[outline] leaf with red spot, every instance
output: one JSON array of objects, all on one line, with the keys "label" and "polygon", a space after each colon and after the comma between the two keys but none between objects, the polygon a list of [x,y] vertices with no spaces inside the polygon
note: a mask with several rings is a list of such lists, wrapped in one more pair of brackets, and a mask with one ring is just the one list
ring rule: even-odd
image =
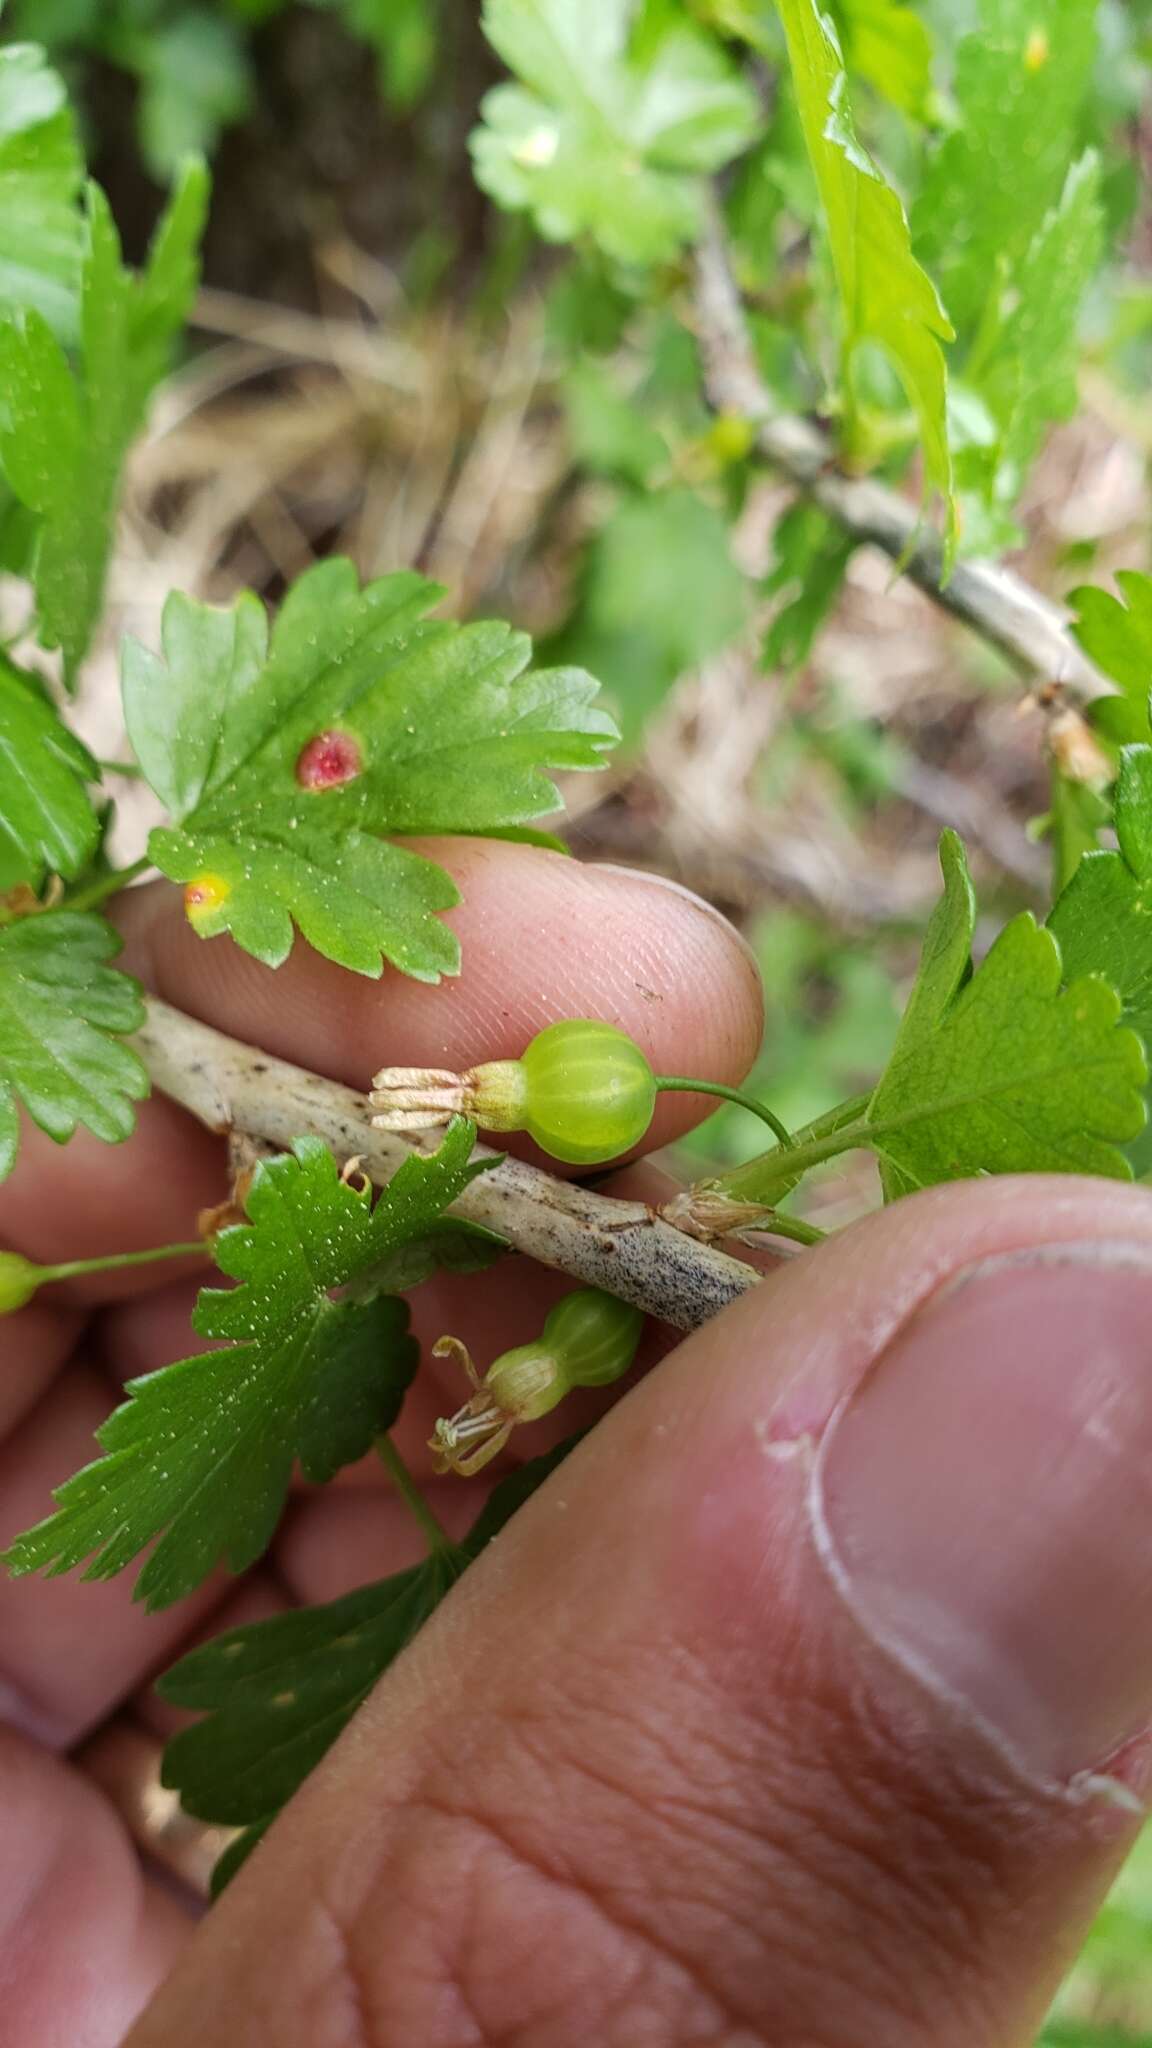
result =
[{"label": "leaf with red spot", "polygon": [[309,570],[289,592],[270,635],[264,607],[248,592],[223,611],[175,595],[164,609],[162,658],[129,641],[123,662],[127,724],[141,765],[174,822],[152,833],[149,853],[164,873],[185,884],[190,920],[204,937],[228,930],[243,948],[272,966],[285,959],[297,928],[319,952],[354,970],[375,976],[385,958],[420,980],[458,970],[459,945],[439,914],[458,899],[443,869],[392,840],[419,833],[516,834],[560,803],[549,769],[594,769],[617,736],[591,677],[581,670],[532,671],[528,638],[497,622],[460,625],[427,616],[443,595],[438,587],[407,571],[361,586],[351,565],[336,559]]}]

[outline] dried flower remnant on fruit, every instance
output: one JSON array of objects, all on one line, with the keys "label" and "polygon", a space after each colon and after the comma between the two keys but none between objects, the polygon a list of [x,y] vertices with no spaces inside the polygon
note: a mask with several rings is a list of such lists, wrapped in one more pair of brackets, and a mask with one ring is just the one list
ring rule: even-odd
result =
[{"label": "dried flower remnant on fruit", "polygon": [[437,1420],[429,1446],[437,1457],[437,1470],[471,1477],[498,1455],[517,1426],[543,1418],[576,1387],[606,1385],[620,1378],[633,1362],[645,1318],[639,1310],[597,1289],[581,1289],[567,1295],[549,1314],[538,1340],[502,1354],[482,1378],[466,1346],[454,1337],[443,1337],[433,1346],[433,1357],[453,1359],[462,1367],[473,1390],[469,1400],[451,1417]]},{"label": "dried flower remnant on fruit", "polygon": [[[519,1376],[500,1387],[481,1376],[466,1345],[452,1336],[443,1336],[432,1347],[433,1358],[450,1358],[461,1367],[474,1391],[467,1402],[450,1418],[437,1419],[429,1445],[436,1457],[436,1471],[441,1474],[452,1471],[463,1478],[475,1474],[500,1454],[516,1425],[545,1413],[561,1396],[563,1389],[550,1399],[556,1379],[555,1362],[539,1354],[526,1358]],[[534,1411],[532,1403],[542,1399],[545,1405]]]},{"label": "dried flower remnant on fruit", "polygon": [[381,1069],[374,1077],[370,1103],[376,1112],[372,1120],[375,1127],[394,1132],[427,1130],[462,1115],[488,1131],[521,1129],[522,1092],[518,1061],[489,1063],[461,1072],[446,1069],[397,1067]]},{"label": "dried flower remnant on fruit", "polygon": [[363,757],[359,743],[351,734],[335,729],[315,735],[302,749],[296,763],[295,778],[301,789],[318,792],[340,787],[357,779],[363,772]]}]

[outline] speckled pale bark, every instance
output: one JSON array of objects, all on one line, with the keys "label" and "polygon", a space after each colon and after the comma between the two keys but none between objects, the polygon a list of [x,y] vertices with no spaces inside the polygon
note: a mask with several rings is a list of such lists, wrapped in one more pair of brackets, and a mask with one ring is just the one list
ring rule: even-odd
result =
[{"label": "speckled pale bark", "polygon": [[[585,1283],[601,1287],[681,1330],[695,1329],[759,1280],[756,1271],[720,1251],[693,1241],[641,1204],[612,1199],[509,1158],[469,1186],[451,1212],[499,1232],[518,1250]],[[341,1162],[357,1155],[372,1180],[382,1185],[411,1152],[435,1150],[436,1133],[418,1142],[371,1128],[368,1096],[289,1064],[231,1038],[152,998],[146,1024],[134,1041],[156,1086],[212,1129],[249,1136],[284,1149],[301,1134],[321,1137]],[[478,1156],[498,1156],[480,1146]]]},{"label": "speckled pale bark", "polygon": [[829,437],[808,420],[778,412],[756,366],[739,294],[729,266],[722,227],[715,215],[697,250],[696,321],[708,396],[715,409],[748,420],[756,429],[756,446],[766,461],[792,478],[838,523],[861,542],[877,545],[929,598],[1006,655],[1033,683],[1056,691],[1057,701],[1082,706],[1115,690],[1075,642],[1059,609],[1012,571],[992,561],[959,561],[945,582],[940,543],[908,500],[873,480],[847,476],[836,467],[836,451]]}]

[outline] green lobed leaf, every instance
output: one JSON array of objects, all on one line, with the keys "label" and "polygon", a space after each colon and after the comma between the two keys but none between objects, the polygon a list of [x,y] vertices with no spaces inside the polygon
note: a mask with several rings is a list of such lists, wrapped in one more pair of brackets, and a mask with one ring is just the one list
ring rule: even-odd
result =
[{"label": "green lobed leaf", "polygon": [[732,559],[730,528],[719,510],[687,487],[675,486],[666,490],[626,491],[602,523],[590,547],[580,608],[563,639],[564,652],[608,675],[626,743],[638,740],[647,717],[678,679],[735,639],[745,628],[748,616],[748,583]]},{"label": "green lobed leaf", "polygon": [[[162,660],[131,640],[124,649],[124,711],[137,758],[176,822],[151,834],[149,854],[166,875],[190,886],[189,915],[204,937],[228,930],[243,948],[271,966],[282,962],[292,946],[294,925],[325,956],[366,975],[379,975],[383,956],[420,980],[458,971],[459,944],[438,914],[458,900],[454,884],[435,863],[379,835],[448,832],[498,835],[558,806],[558,792],[543,768],[594,769],[617,733],[595,702],[597,685],[581,670],[529,671],[530,640],[498,622],[463,626],[425,616],[443,593],[415,573],[399,573],[361,587],[351,563],[331,559],[306,572],[288,594],[270,637],[264,608],[247,592],[224,612],[175,594],[164,607]],[[348,780],[306,787],[309,750],[333,737],[347,753]]]},{"label": "green lobed leaf", "polygon": [[508,1249],[508,1242],[496,1232],[462,1219],[445,1216],[387,1253],[350,1286],[352,1299],[366,1292],[406,1292],[422,1284],[438,1272],[466,1275],[489,1269]]},{"label": "green lobed leaf", "polygon": [[578,0],[484,0],[483,25],[489,40],[521,84],[496,86],[482,102],[483,125],[472,136],[475,173],[481,187],[504,208],[530,211],[543,237],[560,242],[589,233],[608,255],[626,262],[650,263],[672,258],[701,225],[699,176],[720,168],[749,144],[758,126],[755,97],[714,38],[682,21],[665,22],[638,47],[628,48],[634,0],[599,0],[592,10]]},{"label": "green lobed leaf", "polygon": [[1057,205],[1073,155],[1081,108],[1092,76],[1097,0],[980,0],[978,23],[957,50],[954,89],[959,124],[944,140],[928,170],[917,199],[914,221],[918,249],[937,277],[952,318],[962,331],[975,327],[991,291],[1015,284],[1017,269],[1050,210]]},{"label": "green lobed leaf", "polygon": [[1052,857],[1052,890],[1054,897],[1066,887],[1084,854],[1099,849],[1101,831],[1110,827],[1112,820],[1110,794],[1094,785],[1074,779],[1053,763],[1049,810],[1040,823]]},{"label": "green lobed leaf", "polygon": [[893,1051],[893,1062],[927,1040],[940,1025],[970,975],[972,944],[976,919],[976,901],[963,842],[950,828],[941,835],[939,853],[945,891],[929,919],[915,983],[907,1001]]},{"label": "green lobed leaf", "polygon": [[1057,939],[1068,977],[1099,973],[1117,990],[1125,1017],[1152,1056],[1152,746],[1136,745],[1123,748],[1115,796],[1114,822],[1120,850],[1085,852],[1049,915],[1048,926]]},{"label": "green lobed leaf", "polygon": [[103,919],[81,913],[53,911],[20,919],[0,930],[0,1181],[15,1165],[19,1133],[17,1101],[21,1101],[34,1122],[57,1143],[66,1142],[81,1125],[108,1143],[126,1140],[135,1125],[132,1103],[148,1094],[148,1080],[140,1060],[120,1039],[144,1023],[143,999],[137,983],[108,965],[120,950],[121,940]]},{"label": "green lobed leaf", "polygon": [[187,1654],[158,1684],[163,1698],[206,1716],[171,1739],[164,1758],[164,1784],[179,1791],[184,1809],[200,1818],[247,1829],[217,1870],[213,1889],[219,1890],[345,1727],[365,1698],[464,1570],[565,1457],[577,1439],[571,1439],[551,1453],[531,1461],[499,1483],[463,1543],[438,1549],[421,1565],[319,1607],[306,1608],[232,1630]]},{"label": "green lobed leaf", "polygon": [[1103,229],[1099,161],[1091,151],[1071,166],[1058,204],[1044,220],[1018,267],[1011,307],[1002,320],[995,340],[982,350],[975,386],[996,424],[996,438],[987,451],[981,451],[985,494],[1011,506],[1019,495],[1048,424],[1071,416],[1077,404],[1078,322],[1082,301],[1099,259]]},{"label": "green lobed leaf", "polygon": [[438,45],[438,21],[430,0],[338,0],[349,30],[367,40],[377,54],[382,91],[391,106],[403,110],[415,105],[435,78]]},{"label": "green lobed leaf", "polygon": [[1120,570],[1115,575],[1121,598],[1091,585],[1074,590],[1069,601],[1077,608],[1074,635],[1091,659],[1121,687],[1121,696],[1099,699],[1092,707],[1093,725],[1117,742],[1144,740],[1148,732],[1149,699],[1152,688],[1152,578],[1137,571]]},{"label": "green lobed leaf", "polygon": [[[976,919],[976,901],[963,844],[956,832],[947,829],[941,836],[939,851],[945,891],[933,912],[926,931],[917,976],[907,1002],[889,1062],[889,1068],[932,1037],[971,973],[971,951]],[[885,1201],[891,1201],[916,1190],[918,1179],[887,1156],[880,1156],[879,1169]]]},{"label": "green lobed leaf", "polygon": [[1017,277],[1018,303],[1005,324],[995,372],[981,379],[981,386],[1003,428],[1002,460],[1021,480],[1049,422],[1069,418],[1077,405],[1077,321],[1083,297],[1100,258],[1103,230],[1099,159],[1090,151],[1071,166],[1058,203],[1044,220]]},{"label": "green lobed leaf", "polygon": [[875,343],[893,363],[918,417],[928,482],[938,490],[953,520],[952,469],[946,426],[946,369],[941,343],[952,338],[953,330],[932,281],[913,256],[906,214],[897,194],[859,140],[854,129],[843,58],[830,21],[815,0],[780,0],[793,78],[807,149],[818,184],[842,310],[847,396],[851,402],[852,356],[862,342]]},{"label": "green lobed leaf", "polygon": [[212,154],[223,129],[245,117],[252,101],[253,72],[238,23],[199,7],[190,7],[169,20],[157,19],[130,36],[126,56],[138,79],[137,121],[142,153],[153,176],[163,182],[172,178],[190,154]]},{"label": "green lobed leaf", "polygon": [[764,595],[781,599],[765,635],[762,651],[763,666],[769,671],[779,667],[795,673],[807,663],[820,631],[839,596],[856,543],[850,535],[810,500],[801,498],[787,510],[773,532],[774,563],[762,586]]},{"label": "green lobed leaf", "polygon": [[38,1569],[55,1576],[89,1560],[85,1578],[111,1578],[159,1536],[134,1590],[152,1608],[165,1607],[193,1590],[221,1560],[238,1573],[261,1556],[275,1531],[295,1465],[318,1483],[363,1454],[396,1419],[418,1360],[405,1304],[392,1296],[350,1300],[338,1292],[411,1239],[421,1237],[483,1166],[470,1163],[475,1129],[457,1119],[435,1155],[408,1159],[372,1206],[369,1191],[344,1183],[326,1146],[309,1137],[258,1170],[247,1202],[251,1223],[220,1234],[215,1253],[222,1271],[241,1284],[229,1291],[202,1290],[193,1319],[197,1333],[229,1344],[128,1383],[126,1400],[96,1434],[105,1454],[56,1491],[57,1512],[15,1541],[5,1560],[15,1576]]},{"label": "green lobed leaf", "polygon": [[1145,2030],[1135,2033],[1126,2025],[1117,2026],[1104,2022],[1066,2018],[1050,2020],[1039,2038],[1038,2048],[1152,2048],[1152,2035]]},{"label": "green lobed leaf", "polygon": [[971,929],[971,889],[958,845],[949,834],[941,853],[946,879],[945,900],[930,926],[922,969],[892,1058],[867,1111],[874,1148],[896,1177],[887,1184],[889,1194],[986,1173],[1081,1172],[1128,1179],[1131,1171],[1118,1146],[1141,1132],[1145,1120],[1142,1093],[1148,1071],[1138,1036],[1118,1026],[1122,1007],[1114,989],[1093,973],[1065,987],[1059,948],[1052,935],[1025,912],[1006,925],[976,973],[964,980]]},{"label": "green lobed leaf", "polygon": [[564,375],[562,389],[574,459],[594,472],[625,480],[645,489],[660,472],[667,473],[672,462],[668,440],[637,402],[636,394],[624,391],[605,359],[580,351]]},{"label": "green lobed leaf", "polygon": [[227,1885],[247,1860],[262,1839],[276,1816],[272,1814],[240,1832],[220,1856],[213,1868],[210,1880],[210,1897],[214,1900],[220,1896]]},{"label": "green lobed leaf", "polygon": [[75,337],[80,260],[80,222],[75,203],[84,171],[63,81],[47,64],[43,51],[33,45],[17,44],[0,48],[0,313],[34,312],[65,340]]},{"label": "green lobed leaf", "polygon": [[196,284],[196,252],[207,203],[207,175],[201,165],[189,165],[155,236],[149,265],[138,278],[122,266],[118,234],[100,188],[89,185],[82,251],[79,350],[76,372],[43,316],[33,308],[17,319],[0,320],[0,461],[12,490],[39,522],[33,571],[42,642],[63,650],[65,677],[72,682],[99,617],[123,459],[144,420],[151,392],[166,368],[173,342],[182,325]]},{"label": "green lobed leaf", "polygon": [[913,9],[899,0],[834,0],[831,10],[839,32],[849,70],[859,75],[905,113],[915,118],[923,118],[932,84],[932,40],[927,25]]},{"label": "green lobed leaf", "polygon": [[73,878],[83,870],[98,841],[100,826],[85,785],[99,778],[99,769],[86,748],[65,726],[35,678],[24,673],[0,656],[0,871],[6,888],[19,880],[38,888],[46,873]]},{"label": "green lobed leaf", "polygon": [[249,1826],[269,1818],[293,1796],[379,1679],[438,1604],[468,1560],[456,1549],[433,1552],[424,1563],[319,1607],[307,1607],[232,1631],[192,1651],[159,1682],[163,1698],[210,1716],[174,1737],[165,1754],[164,1783],[179,1790],[185,1810],[199,1817],[232,1826]]}]

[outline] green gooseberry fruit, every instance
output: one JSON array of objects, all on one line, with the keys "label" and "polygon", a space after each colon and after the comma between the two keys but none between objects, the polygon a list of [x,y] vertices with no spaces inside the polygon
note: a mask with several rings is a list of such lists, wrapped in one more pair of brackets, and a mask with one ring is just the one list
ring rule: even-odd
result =
[{"label": "green gooseberry fruit", "polygon": [[16,1253],[0,1252],[0,1316],[12,1313],[22,1308],[33,1298],[44,1278],[44,1270]]},{"label": "green gooseberry fruit", "polygon": [[645,1055],[629,1036],[612,1025],[591,1020],[565,1020],[547,1027],[532,1040],[519,1063],[524,1079],[524,1130],[552,1157],[570,1164],[598,1164],[627,1152],[643,1139],[651,1123],[657,1094],[656,1079]]},{"label": "green gooseberry fruit", "polygon": [[470,1399],[452,1418],[437,1421],[430,1446],[439,1459],[439,1468],[471,1476],[498,1454],[517,1425],[538,1420],[557,1406],[574,1388],[607,1385],[621,1377],[633,1363],[644,1321],[642,1311],[599,1289],[579,1289],[565,1296],[550,1312],[537,1339],[500,1355],[481,1378],[468,1350],[457,1338],[443,1337],[433,1348],[433,1356],[454,1358],[462,1367],[473,1389]]},{"label": "green gooseberry fruit", "polygon": [[629,1151],[643,1139],[651,1122],[659,1085],[646,1056],[626,1033],[609,1024],[586,1018],[554,1022],[535,1036],[520,1059],[486,1062],[461,1073],[429,1068],[388,1067],[375,1074],[371,1099],[374,1126],[394,1131],[418,1130],[462,1114],[487,1132],[525,1131],[552,1157],[576,1166],[602,1163]]}]

